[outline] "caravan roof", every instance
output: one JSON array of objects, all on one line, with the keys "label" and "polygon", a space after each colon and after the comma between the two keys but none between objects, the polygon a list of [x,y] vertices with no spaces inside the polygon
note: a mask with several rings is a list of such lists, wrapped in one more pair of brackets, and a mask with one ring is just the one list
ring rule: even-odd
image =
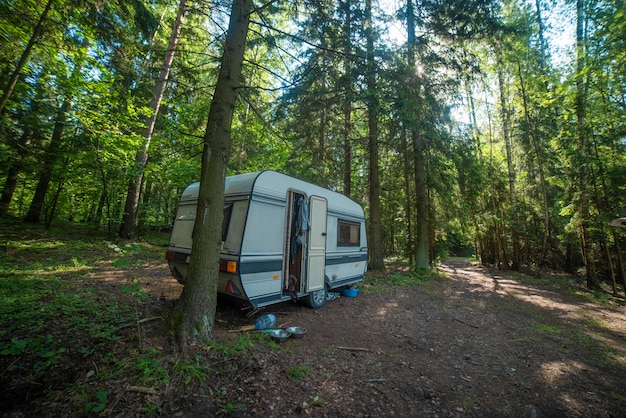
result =
[{"label": "caravan roof", "polygon": [[[359,218],[363,218],[363,210],[360,205],[344,195],[304,181],[270,170],[256,172],[236,175],[227,177],[225,181],[225,197],[244,196],[250,195],[259,197],[263,196],[273,198],[284,199],[288,190],[295,190],[304,192],[308,195],[315,195],[327,198],[329,210],[339,210],[343,213],[352,215]],[[182,193],[181,202],[197,199],[199,187],[199,183],[193,183]]]}]

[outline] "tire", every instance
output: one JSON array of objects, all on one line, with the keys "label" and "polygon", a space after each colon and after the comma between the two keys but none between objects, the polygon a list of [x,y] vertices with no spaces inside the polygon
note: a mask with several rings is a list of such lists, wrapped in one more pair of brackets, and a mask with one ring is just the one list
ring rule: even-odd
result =
[{"label": "tire", "polygon": [[318,309],[322,307],[326,303],[327,295],[327,290],[325,286],[323,288],[316,291],[310,292],[307,296],[305,300],[306,305],[310,308],[314,309]]}]

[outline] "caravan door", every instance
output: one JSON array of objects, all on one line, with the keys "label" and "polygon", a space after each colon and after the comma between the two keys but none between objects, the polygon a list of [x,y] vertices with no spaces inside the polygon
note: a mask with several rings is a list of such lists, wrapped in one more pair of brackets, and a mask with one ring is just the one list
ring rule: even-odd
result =
[{"label": "caravan door", "polygon": [[327,225],[327,199],[316,196],[310,197],[310,225],[309,236],[306,291],[309,292],[322,289],[324,288],[325,264]]}]

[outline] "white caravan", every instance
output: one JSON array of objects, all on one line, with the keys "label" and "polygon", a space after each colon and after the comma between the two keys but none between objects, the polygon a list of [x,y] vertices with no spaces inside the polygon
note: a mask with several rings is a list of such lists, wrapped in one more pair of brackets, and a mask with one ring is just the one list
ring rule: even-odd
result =
[{"label": "white caravan", "polygon": [[[363,280],[367,263],[367,245],[364,213],[360,205],[343,195],[274,171],[262,171],[226,177],[225,186],[224,220],[222,226],[218,290],[220,294],[257,308],[284,301],[302,298],[310,308],[318,308],[324,305],[328,291],[351,285]],[[188,269],[189,257],[192,251],[192,232],[196,214],[199,183],[192,183],[182,193],[166,255],[172,274],[180,283],[184,284]]]}]

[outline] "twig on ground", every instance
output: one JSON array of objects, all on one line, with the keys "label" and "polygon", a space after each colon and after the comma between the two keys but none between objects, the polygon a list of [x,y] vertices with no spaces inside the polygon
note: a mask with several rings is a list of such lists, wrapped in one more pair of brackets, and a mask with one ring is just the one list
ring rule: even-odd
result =
[{"label": "twig on ground", "polygon": [[142,320],[137,320],[136,323],[132,323],[124,324],[118,327],[118,330],[120,330],[131,327],[137,326],[139,333],[139,325],[143,324],[144,323],[159,319],[163,319],[162,316],[154,316],[156,317],[152,317],[141,319]]},{"label": "twig on ground", "polygon": [[243,326],[237,329],[232,330],[228,330],[229,333],[243,332],[247,331],[251,331],[255,330],[255,329],[254,325],[245,325],[247,326]]},{"label": "twig on ground", "polygon": [[430,321],[431,316],[430,315],[426,309],[425,308],[423,304],[422,303],[421,307],[423,311],[426,316],[426,320],[429,321]]},{"label": "twig on ground", "polygon": [[386,394],[382,389],[381,389],[377,386],[379,385],[372,385],[371,387],[379,392],[384,396],[387,398],[388,398],[387,392]]},{"label": "twig on ground", "polygon": [[128,391],[134,392],[143,393],[151,395],[157,395],[157,393],[156,389],[147,387],[135,386],[128,386]]},{"label": "twig on ground", "polygon": [[466,325],[476,329],[480,328],[480,327],[466,322],[457,318],[454,318],[454,320],[455,320]]},{"label": "twig on ground", "polygon": [[349,351],[356,351],[371,352],[371,350],[366,348],[354,347],[336,346],[337,349]]}]

